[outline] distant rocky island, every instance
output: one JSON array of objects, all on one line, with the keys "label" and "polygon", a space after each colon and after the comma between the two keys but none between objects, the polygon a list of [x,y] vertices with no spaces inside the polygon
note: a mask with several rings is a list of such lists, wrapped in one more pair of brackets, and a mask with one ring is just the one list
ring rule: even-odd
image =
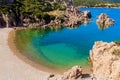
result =
[{"label": "distant rocky island", "polygon": [[96,22],[98,25],[99,29],[103,30],[109,27],[114,24],[115,21],[108,16],[107,14],[102,13],[98,16],[98,20],[97,18]]}]

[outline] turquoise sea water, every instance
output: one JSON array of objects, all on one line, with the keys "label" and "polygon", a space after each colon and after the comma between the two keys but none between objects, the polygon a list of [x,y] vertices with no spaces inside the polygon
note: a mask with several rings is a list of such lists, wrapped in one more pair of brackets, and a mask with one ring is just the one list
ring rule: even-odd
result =
[{"label": "turquoise sea water", "polygon": [[[116,8],[81,8],[80,10],[84,11],[86,10],[90,10],[92,14],[92,18],[91,22],[87,25],[81,25],[77,28],[72,29],[68,28],[63,28],[57,31],[45,30],[37,30],[33,29],[21,30],[17,31],[16,42],[16,44],[21,53],[31,60],[35,61],[36,62],[52,69],[55,68],[61,68],[61,69],[65,68],[69,68],[75,65],[88,66],[89,66],[88,63],[89,52],[92,48],[95,41],[102,41],[109,42],[117,40],[120,40],[120,9]],[[97,25],[96,22],[97,16],[101,13],[105,13],[115,20],[115,24],[112,26],[104,30],[100,30]]]}]

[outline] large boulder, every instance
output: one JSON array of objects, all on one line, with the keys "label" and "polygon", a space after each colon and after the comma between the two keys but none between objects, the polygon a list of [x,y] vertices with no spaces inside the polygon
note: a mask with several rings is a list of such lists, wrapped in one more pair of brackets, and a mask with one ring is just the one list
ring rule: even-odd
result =
[{"label": "large boulder", "polygon": [[90,52],[90,58],[92,63],[93,69],[92,67],[93,71],[93,75],[94,73],[97,78],[97,80],[108,80],[106,79],[111,80],[120,80],[120,44],[117,44],[113,42],[109,43],[105,42],[95,42],[95,43],[92,50]]},{"label": "large boulder", "polygon": [[74,80],[78,78],[81,78],[82,76],[82,68],[79,66],[73,66],[75,67],[71,67],[73,68],[64,73],[63,78],[63,80]]}]

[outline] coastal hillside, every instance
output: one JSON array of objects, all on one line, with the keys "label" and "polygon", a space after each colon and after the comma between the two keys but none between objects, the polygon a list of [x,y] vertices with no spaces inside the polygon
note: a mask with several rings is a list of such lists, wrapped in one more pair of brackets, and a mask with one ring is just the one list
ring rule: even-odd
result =
[{"label": "coastal hillside", "polygon": [[105,0],[103,1],[111,2],[120,3],[120,0]]},{"label": "coastal hillside", "polygon": [[[26,27],[38,27],[45,26],[50,27],[50,26],[54,27],[57,26],[59,27],[64,26],[64,27],[68,26],[72,26],[72,27],[79,24],[86,23],[86,24],[88,23],[88,19],[91,18],[91,15],[89,11],[85,12],[81,12],[77,7],[74,7],[72,1],[67,1],[69,2],[53,0],[52,1],[48,0],[43,1],[35,0],[36,1],[30,0],[22,0],[24,1],[17,0],[12,3],[4,4],[0,5],[0,26],[6,27],[10,27],[15,26],[15,27],[19,26]],[[57,15],[52,13],[54,12],[58,13]]]},{"label": "coastal hillside", "polygon": [[[60,3],[58,3],[53,0],[52,1],[48,0],[33,0],[35,1],[31,0],[17,0],[13,1],[13,0],[12,1],[8,0],[10,1],[6,0],[1,0],[0,3],[1,1],[0,10],[0,25],[3,26],[23,26],[24,23],[29,23],[27,22],[33,23],[37,21],[38,22],[47,23],[51,21],[49,20],[53,20],[55,17],[55,16],[47,14],[46,12],[47,12],[55,10],[59,10],[61,11],[66,9],[66,7]],[[47,21],[46,19],[47,17]]]},{"label": "coastal hillside", "polygon": [[113,4],[116,3],[120,3],[120,1],[118,0],[73,0],[73,4],[76,6],[84,6],[93,7],[98,5],[96,4],[103,4],[101,6],[102,8],[102,6],[105,7],[104,4],[109,3]]}]

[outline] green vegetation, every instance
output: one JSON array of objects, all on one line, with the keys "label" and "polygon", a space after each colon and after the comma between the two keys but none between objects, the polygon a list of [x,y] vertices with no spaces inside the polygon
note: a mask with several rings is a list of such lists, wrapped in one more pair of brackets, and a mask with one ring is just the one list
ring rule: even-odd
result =
[{"label": "green vegetation", "polygon": [[[114,49],[112,53],[114,55],[120,55],[120,49]],[[120,45],[120,41],[116,40],[118,41],[113,41],[116,43],[114,44]]]},{"label": "green vegetation", "polygon": [[[29,19],[30,24],[31,22],[35,23],[34,22],[43,20],[46,22],[44,23],[49,23],[51,19],[52,20],[55,19],[55,16],[47,14],[46,12],[52,11],[55,10],[65,10],[66,8],[66,7],[58,3],[54,2],[50,1],[52,2],[48,2],[48,0],[47,1],[45,0],[46,1],[42,0],[15,0],[12,4],[8,3],[2,3],[2,0],[0,0],[0,15],[7,15],[7,16],[12,22],[9,23],[16,23],[16,25],[23,24],[22,21],[23,23],[25,19]],[[0,24],[4,24],[2,23],[0,23]],[[5,22],[7,22],[6,20]]]},{"label": "green vegetation", "polygon": [[112,53],[114,55],[120,55],[120,49],[114,49]]},{"label": "green vegetation", "polygon": [[98,3],[103,2],[100,0],[74,0],[74,5],[77,6],[81,5],[82,6],[94,6]]},{"label": "green vegetation", "polygon": [[120,41],[116,40],[118,41],[113,41],[116,43],[114,44],[120,45]]}]

